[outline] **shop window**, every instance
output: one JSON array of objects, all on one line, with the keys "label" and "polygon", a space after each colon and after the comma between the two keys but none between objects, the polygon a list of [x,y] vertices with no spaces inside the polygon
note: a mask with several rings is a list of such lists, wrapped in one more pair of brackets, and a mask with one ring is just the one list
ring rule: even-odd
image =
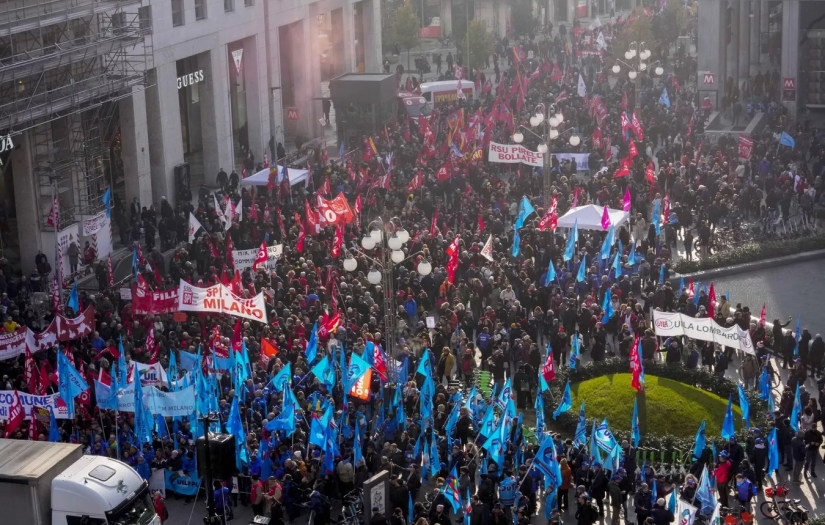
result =
[{"label": "shop window", "polygon": [[148,6],[143,6],[138,9],[140,29],[147,32],[151,32],[152,26],[152,16],[151,5],[146,5]]},{"label": "shop window", "polygon": [[245,1],[245,5],[246,7],[250,7],[254,6],[254,0],[243,0]]},{"label": "shop window", "polygon": [[207,11],[206,0],[195,0],[195,12],[196,20],[203,20],[207,18]]},{"label": "shop window", "polygon": [[234,0],[224,0],[224,4],[225,12],[230,12],[234,11]]},{"label": "shop window", "polygon": [[184,21],[183,0],[171,0],[172,10],[172,19],[173,27],[176,27],[184,25]]}]

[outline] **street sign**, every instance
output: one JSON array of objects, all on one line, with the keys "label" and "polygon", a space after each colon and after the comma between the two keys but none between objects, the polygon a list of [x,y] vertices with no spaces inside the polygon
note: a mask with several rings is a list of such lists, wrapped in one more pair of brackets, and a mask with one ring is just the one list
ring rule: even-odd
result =
[{"label": "street sign", "polygon": [[286,110],[287,120],[294,121],[300,120],[299,119],[299,112],[298,108],[286,108]]},{"label": "street sign", "polygon": [[715,85],[715,74],[711,72],[703,72],[701,73],[703,80],[703,84],[706,85]]},{"label": "street sign", "polygon": [[783,81],[783,89],[791,90],[795,90],[795,78],[791,77],[785,77]]},{"label": "street sign", "polygon": [[786,77],[783,79],[782,98],[783,101],[788,101],[792,102],[796,100],[795,77]]}]

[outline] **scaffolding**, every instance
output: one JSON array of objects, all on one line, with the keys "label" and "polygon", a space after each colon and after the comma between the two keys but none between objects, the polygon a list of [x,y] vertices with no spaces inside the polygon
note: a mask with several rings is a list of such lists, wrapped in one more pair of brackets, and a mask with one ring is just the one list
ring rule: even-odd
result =
[{"label": "scaffolding", "polygon": [[152,66],[151,7],[142,5],[140,0],[12,0],[0,7],[0,131],[14,135],[29,129],[33,171],[37,186],[42,228],[46,230],[45,219],[49,208],[42,203],[50,202],[55,186],[58,192],[61,210],[61,225],[71,224],[82,215],[93,215],[104,208],[100,198],[107,187],[112,187],[111,148],[118,129],[118,101],[147,86],[147,72]]}]

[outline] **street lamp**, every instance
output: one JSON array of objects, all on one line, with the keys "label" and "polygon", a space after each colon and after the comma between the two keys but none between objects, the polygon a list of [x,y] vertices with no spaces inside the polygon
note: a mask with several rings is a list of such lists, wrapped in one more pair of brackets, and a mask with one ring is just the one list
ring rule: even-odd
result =
[{"label": "street lamp", "polygon": [[[372,264],[366,277],[369,283],[375,286],[383,283],[384,319],[384,327],[386,334],[387,355],[395,356],[394,345],[396,336],[395,325],[396,306],[392,271],[394,266],[405,262],[424,253],[418,252],[407,256],[403,250],[404,245],[411,239],[407,230],[400,225],[400,219],[394,217],[385,223],[380,217],[367,225],[370,232],[361,239],[362,250],[356,247],[351,250],[365,258]],[[348,250],[343,261],[344,270],[351,273],[357,270],[358,262]],[[430,262],[423,258],[418,263],[415,269],[421,277],[429,275],[432,271],[432,266]],[[377,248],[381,250],[377,257],[373,257],[365,253]]]},{"label": "street lamp", "polygon": [[[664,70],[659,60],[652,63],[645,63],[651,56],[653,52],[646,48],[644,42],[638,45],[633,41],[624,55],[629,62],[638,56],[638,60],[631,64],[620,59],[616,59],[616,63],[611,68],[613,74],[618,75],[622,70],[622,65],[628,69],[628,78],[634,82],[635,98],[637,98],[639,88],[637,79],[639,79],[639,73],[643,73],[650,74],[650,68],[657,66],[651,70],[654,76],[663,76]],[[635,99],[634,101],[634,109],[637,105]],[[642,50],[638,52],[637,48]]]}]

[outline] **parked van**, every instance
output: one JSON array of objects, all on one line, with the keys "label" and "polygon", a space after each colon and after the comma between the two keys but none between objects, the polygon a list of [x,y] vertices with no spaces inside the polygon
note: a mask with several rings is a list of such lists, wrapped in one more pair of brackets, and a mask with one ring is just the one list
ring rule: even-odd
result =
[{"label": "parked van", "polygon": [[461,84],[461,89],[468,101],[475,97],[475,86],[473,81],[466,80],[453,80],[426,82],[420,85],[421,96],[426,100],[431,109],[440,105],[454,103],[458,98],[457,93],[459,81]]}]

